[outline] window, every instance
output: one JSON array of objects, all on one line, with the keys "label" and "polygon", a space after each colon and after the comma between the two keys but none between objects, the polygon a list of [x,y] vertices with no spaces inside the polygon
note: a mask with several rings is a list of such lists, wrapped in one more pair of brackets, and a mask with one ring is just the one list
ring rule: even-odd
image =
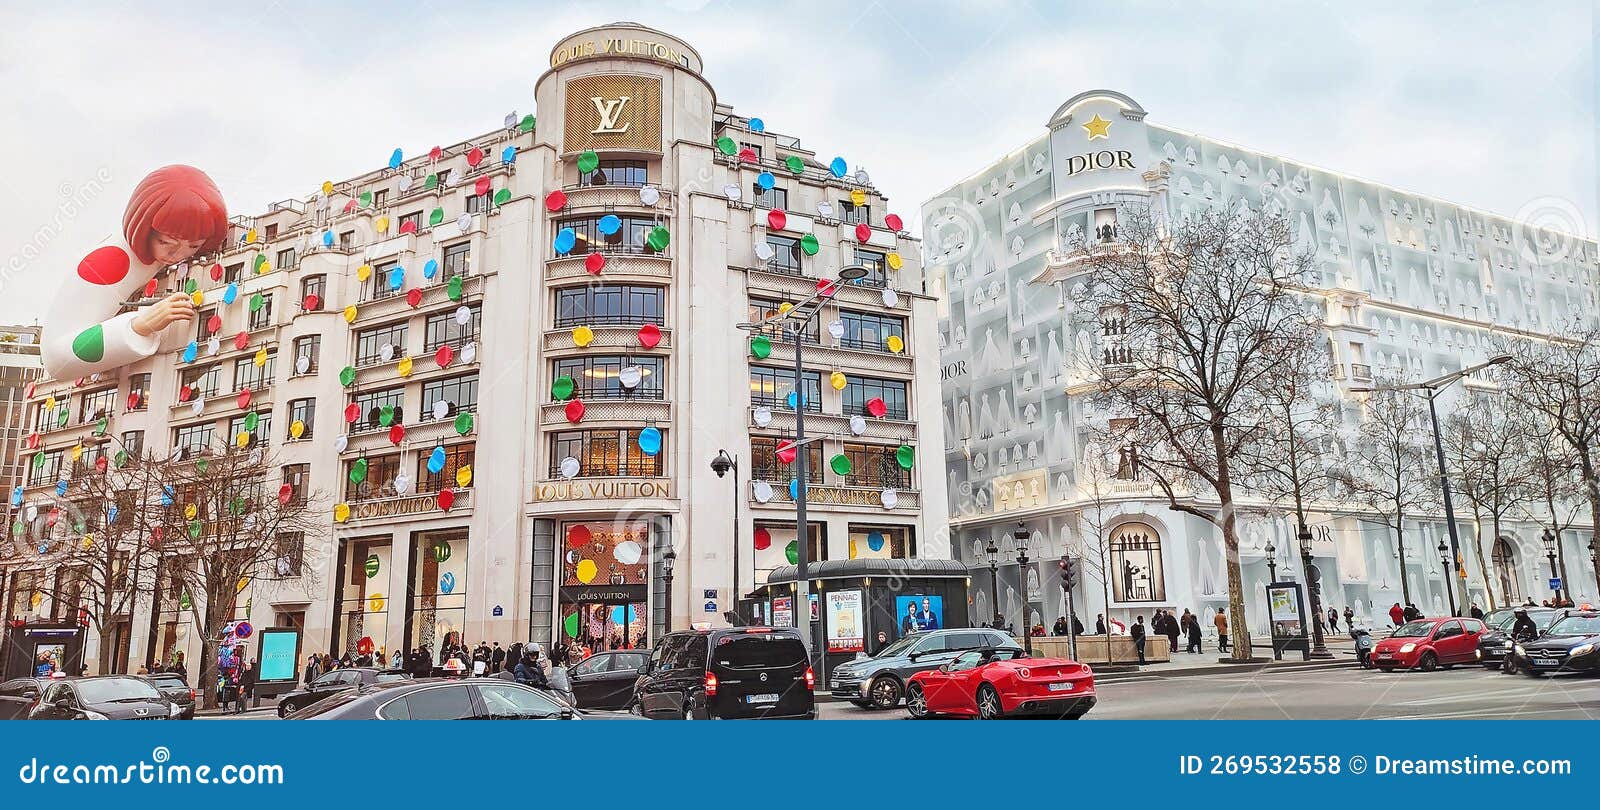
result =
[{"label": "window", "polygon": [[762,145],[749,143],[740,141],[739,146],[741,152],[747,149],[754,154],[758,162],[762,158],[763,150]]},{"label": "window", "polygon": [[400,456],[395,454],[372,458],[367,458],[367,473],[360,483],[350,481],[350,471],[356,460],[348,461],[344,466],[345,500],[350,501],[387,497],[394,495],[393,482],[400,469]]},{"label": "window", "polygon": [[59,479],[63,460],[63,450],[54,450],[52,451],[40,451],[44,457],[42,463],[36,461],[30,465],[29,486],[36,486],[53,482]]},{"label": "window", "polygon": [[292,247],[278,251],[275,267],[284,270],[292,269],[296,263],[296,250]]},{"label": "window", "polygon": [[127,411],[142,411],[147,409],[149,404],[149,392],[151,381],[150,373],[132,374],[129,379],[129,394],[127,400]]},{"label": "window", "polygon": [[886,407],[886,418],[906,421],[909,417],[907,393],[907,383],[900,381],[850,376],[843,392],[843,411],[844,415],[866,414],[866,403],[875,398],[882,399]]},{"label": "window", "polygon": [[576,458],[580,465],[579,477],[618,476],[659,477],[664,473],[661,453],[654,456],[645,455],[637,446],[639,430],[594,430],[590,431],[566,431],[553,434],[550,474],[552,478],[559,476],[560,461],[569,457]]},{"label": "window", "polygon": [[259,293],[262,299],[262,306],[249,312],[248,327],[251,331],[266,328],[272,324],[272,316],[274,293],[270,292]]},{"label": "window", "polygon": [[374,266],[372,273],[362,288],[362,300],[377,300],[401,294],[401,290],[393,289],[389,279],[390,271],[397,266],[397,262],[387,262]]},{"label": "window", "polygon": [[273,562],[273,570],[276,576],[282,578],[298,577],[302,575],[304,555],[304,537],[302,532],[282,532],[275,537],[275,558]]},{"label": "window", "polygon": [[886,265],[886,254],[881,252],[864,250],[858,247],[854,249],[854,263],[863,266],[868,272],[866,276],[852,283],[861,286],[883,287],[887,285]]},{"label": "window", "polygon": [[[662,377],[662,358],[651,356],[632,357],[611,355],[599,355],[562,359],[555,362],[553,378],[570,377],[575,383],[574,396],[587,400],[648,399],[658,400],[663,398]],[[623,386],[621,380],[622,370],[630,366],[638,367],[639,376],[637,384],[631,389]]]},{"label": "window", "polygon": [[[752,468],[751,473],[753,480],[760,480],[786,482],[795,478],[798,471],[798,460],[793,464],[786,464],[777,458],[777,449],[780,439],[767,437],[751,437]],[[821,442],[813,442],[806,446],[806,481],[810,484],[820,484],[824,482],[825,468],[823,464]]]},{"label": "window", "polygon": [[45,408],[45,403],[41,402],[35,405],[33,421],[36,430],[46,432],[65,427],[69,424],[70,414],[70,397],[64,395],[58,399],[56,406],[52,409]]},{"label": "window", "polygon": [[788,204],[787,189],[775,186],[770,189],[763,189],[758,185],[752,185],[753,204],[757,207],[771,209],[778,209],[787,210]]},{"label": "window", "polygon": [[271,411],[265,411],[257,412],[257,425],[254,431],[246,430],[246,422],[249,414],[242,414],[232,417],[229,422],[227,437],[230,442],[236,442],[239,435],[247,433],[251,436],[250,442],[251,446],[270,440],[271,426]]},{"label": "window", "polygon": [[[765,299],[752,298],[747,308],[747,320],[751,323],[760,322],[779,313],[781,304],[777,301]],[[759,329],[759,332],[776,341],[789,341],[789,330],[794,323],[775,322]],[[820,336],[819,318],[807,319],[803,325],[802,336],[806,343],[819,344]]]},{"label": "window", "polygon": [[308,495],[310,483],[309,464],[302,463],[298,464],[287,465],[282,468],[283,476],[282,483],[290,485],[291,490],[290,503],[304,503]]},{"label": "window", "polygon": [[[750,372],[751,404],[759,406],[789,408],[789,395],[795,390],[793,369],[786,369],[752,366]],[[808,412],[821,412],[820,372],[807,371],[803,373],[802,384],[803,405]]]},{"label": "window", "polygon": [[647,184],[647,162],[639,160],[602,160],[596,170],[580,177],[580,186],[600,186],[607,185],[642,186]]},{"label": "window", "polygon": [[422,213],[420,210],[403,215],[398,219],[397,226],[397,232],[401,233],[405,232],[407,224],[410,224],[413,230],[420,230],[422,226]]},{"label": "window", "polygon": [[408,328],[407,322],[401,321],[357,332],[355,366],[360,367],[395,359],[406,354],[406,347]]},{"label": "window", "polygon": [[226,283],[236,283],[242,280],[244,264],[241,262],[226,266],[224,269],[224,276],[223,281]]},{"label": "window", "polygon": [[870,205],[855,206],[850,200],[839,200],[835,207],[840,213],[840,218],[843,223],[848,224],[870,223]]},{"label": "window", "polygon": [[581,325],[640,325],[648,323],[664,326],[665,290],[659,287],[628,285],[594,287],[588,286],[560,289],[557,294],[556,328],[563,328]]},{"label": "window", "polygon": [[453,418],[459,411],[475,411],[478,392],[479,375],[475,372],[470,374],[451,378],[432,380],[424,384],[422,389],[421,418],[425,420],[433,418],[435,404],[441,401],[447,403],[446,418]]},{"label": "window", "polygon": [[235,361],[234,379],[235,383],[235,391],[252,390],[260,390],[272,384],[275,377],[275,352],[269,351],[265,357],[265,362],[260,366],[255,365],[254,357],[241,358]]},{"label": "window", "polygon": [[319,363],[321,335],[308,335],[294,339],[294,345],[295,366],[297,375],[300,364],[299,361],[301,357],[307,358],[306,374],[313,373],[317,370]]},{"label": "window", "polygon": [[1114,528],[1107,546],[1113,571],[1113,596],[1116,601],[1165,601],[1165,596],[1159,535],[1150,526],[1140,523],[1125,523]]},{"label": "window", "polygon": [[646,244],[646,236],[659,224],[655,219],[629,215],[620,215],[621,225],[617,231],[609,235],[601,234],[598,225],[601,216],[566,219],[555,222],[556,229],[572,228],[578,238],[571,255],[579,255],[595,251],[630,253],[655,253]]},{"label": "window", "polygon": [[844,336],[840,340],[840,345],[847,348],[875,351],[888,351],[886,344],[888,337],[895,336],[905,341],[905,319],[898,317],[840,310],[840,318],[845,330]]},{"label": "window", "polygon": [[379,189],[373,192],[373,208],[382,209],[387,205],[388,195],[389,193],[387,189]]},{"label": "window", "polygon": [[472,195],[467,197],[465,201],[465,212],[469,214],[485,212],[491,208],[491,193],[485,193],[481,195]]},{"label": "window", "polygon": [[135,462],[143,458],[144,446],[144,431],[140,430],[126,431],[121,434],[121,449],[126,453],[129,460]]},{"label": "window", "polygon": [[[322,275],[312,275],[303,279],[300,286],[302,311],[321,311],[326,303],[326,277]],[[315,302],[310,301],[311,296],[316,296]]]},{"label": "window", "polygon": [[766,238],[766,242],[773,252],[773,257],[765,262],[764,266],[768,269],[784,272],[794,275],[798,275],[802,273],[801,261],[802,251],[798,240],[790,237],[768,234]]},{"label": "window", "polygon": [[361,415],[351,426],[351,430],[373,430],[389,427],[381,422],[382,409],[386,406],[393,408],[394,414],[390,424],[403,422],[404,387],[397,387],[376,391],[365,392],[356,395],[354,401]]},{"label": "window", "polygon": [[117,396],[117,388],[111,387],[83,393],[80,398],[80,410],[78,420],[80,424],[92,423],[101,418],[110,416],[114,411],[115,403]]},{"label": "window", "polygon": [[853,557],[912,558],[916,556],[913,527],[903,526],[884,526],[849,524],[849,540]]},{"label": "window", "polygon": [[444,250],[440,282],[443,283],[456,276],[465,276],[471,272],[471,252],[470,243],[464,242],[447,246]]},{"label": "window", "polygon": [[439,170],[436,174],[437,182],[440,187],[447,188],[450,184],[450,180],[452,173],[452,169],[448,168],[444,168]]},{"label": "window", "polygon": [[504,683],[494,683],[484,680],[475,684],[489,719],[553,719],[572,714],[572,710],[534,690]]},{"label": "window", "polygon": [[209,451],[212,447],[214,426],[212,422],[178,427],[174,429],[173,451],[182,451],[186,457]]},{"label": "window", "polygon": [[1125,310],[1119,307],[1104,308],[1100,313],[1102,364],[1109,366],[1131,364],[1134,359],[1132,347],[1127,343],[1130,329]]},{"label": "window", "polygon": [[314,434],[315,410],[315,398],[301,398],[292,400],[288,404],[289,431],[286,435],[290,441],[297,440],[292,433],[296,422],[303,426],[298,440],[311,439]]},{"label": "window", "polygon": [[[401,716],[409,719],[424,720],[465,720],[474,718],[474,712],[466,683],[426,689],[411,693],[402,699],[406,706],[406,712]],[[393,706],[384,707],[386,719],[393,719],[388,716]]]},{"label": "window", "polygon": [[218,322],[219,330],[215,330],[211,328],[212,319],[217,313],[215,309],[208,309],[196,311],[196,342],[203,345],[220,330],[220,321]]},{"label": "window", "polygon": [[425,322],[424,342],[424,353],[432,353],[442,346],[449,345],[457,349],[461,348],[464,344],[478,339],[481,326],[482,305],[475,303],[466,306],[470,313],[470,320],[465,326],[457,322],[455,309],[435,313],[428,316]]},{"label": "window", "polygon": [[190,389],[190,397],[184,401],[195,398],[207,398],[217,395],[220,389],[220,365],[213,365],[202,368],[184,370],[180,376],[181,385]]},{"label": "window", "polygon": [[444,447],[445,463],[440,472],[436,474],[428,471],[428,453],[418,453],[416,478],[417,482],[416,491],[420,493],[433,493],[445,488],[453,488],[457,486],[456,476],[459,468],[474,465],[474,446],[471,442]]},{"label": "window", "polygon": [[852,486],[882,488],[909,489],[911,485],[911,472],[900,467],[896,458],[897,447],[876,445],[845,443],[844,454],[851,462],[852,471],[845,479],[845,485]]},{"label": "window", "polygon": [[351,230],[349,231],[344,231],[339,234],[338,240],[339,248],[344,251],[348,251],[352,249],[355,232]]},{"label": "window", "polygon": [[264,229],[266,240],[271,240],[276,238],[279,232],[279,225],[275,224],[267,224]]},{"label": "window", "polygon": [[[1118,447],[1118,462],[1114,477],[1123,480],[1139,480],[1139,453],[1138,444],[1128,443]],[[1109,419],[1109,428],[1112,436],[1131,437],[1137,425],[1137,419],[1128,418]]]}]

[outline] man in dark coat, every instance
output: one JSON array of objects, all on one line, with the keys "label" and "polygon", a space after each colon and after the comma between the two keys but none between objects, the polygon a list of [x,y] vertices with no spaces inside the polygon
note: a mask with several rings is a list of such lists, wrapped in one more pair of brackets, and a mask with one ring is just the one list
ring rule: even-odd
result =
[{"label": "man in dark coat", "polygon": [[1165,634],[1169,640],[1169,653],[1175,652],[1178,641],[1181,631],[1178,621],[1171,613],[1164,614],[1165,622]]},{"label": "man in dark coat", "polygon": [[503,667],[505,659],[505,650],[500,647],[498,641],[494,642],[490,660],[491,666],[491,671],[498,673]]},{"label": "man in dark coat", "polygon": [[1084,633],[1084,627],[1080,619],[1074,614],[1071,619],[1072,637],[1082,636]]},{"label": "man in dark coat", "polygon": [[1096,635],[1100,635],[1102,636],[1107,634],[1107,628],[1103,614],[1097,614],[1096,621]]},{"label": "man in dark coat", "polygon": [[426,678],[431,676],[433,667],[433,660],[431,654],[426,646],[418,648],[414,656],[412,672],[414,678]]},{"label": "man in dark coat", "polygon": [[1145,653],[1146,633],[1142,616],[1137,616],[1134,623],[1130,629],[1130,637],[1134,644],[1138,658],[1138,663],[1142,665],[1146,663]]}]

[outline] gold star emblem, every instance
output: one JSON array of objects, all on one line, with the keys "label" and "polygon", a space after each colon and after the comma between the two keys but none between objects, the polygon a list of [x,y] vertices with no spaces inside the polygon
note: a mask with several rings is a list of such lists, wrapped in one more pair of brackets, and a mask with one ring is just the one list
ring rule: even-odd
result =
[{"label": "gold star emblem", "polygon": [[1095,114],[1091,120],[1083,125],[1087,133],[1088,140],[1093,140],[1097,138],[1109,138],[1108,132],[1111,121],[1106,120]]}]

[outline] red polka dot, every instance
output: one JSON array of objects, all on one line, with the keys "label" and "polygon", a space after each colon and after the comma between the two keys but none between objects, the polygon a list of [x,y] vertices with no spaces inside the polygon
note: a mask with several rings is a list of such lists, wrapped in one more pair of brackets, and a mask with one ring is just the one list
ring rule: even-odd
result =
[{"label": "red polka dot", "polygon": [[93,251],[81,261],[78,267],[78,275],[87,282],[100,285],[111,285],[122,281],[128,274],[131,264],[131,260],[127,252],[116,246],[104,246]]}]

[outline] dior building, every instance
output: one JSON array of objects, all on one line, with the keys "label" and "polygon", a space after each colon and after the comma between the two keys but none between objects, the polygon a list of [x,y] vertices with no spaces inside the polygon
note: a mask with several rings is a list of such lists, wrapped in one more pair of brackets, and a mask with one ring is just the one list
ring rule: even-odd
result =
[{"label": "dior building", "polygon": [[[953,554],[975,570],[973,616],[998,615],[1017,625],[1026,603],[1030,624],[1050,624],[1066,610],[1054,560],[1064,554],[1084,558],[1074,609],[1091,631],[1096,613],[1125,622],[1159,608],[1211,613],[1228,602],[1222,538],[1208,522],[1167,509],[1164,495],[1117,460],[1085,445],[1089,427],[1108,418],[1090,403],[1098,364],[1115,361],[1115,336],[1073,315],[1073,252],[1089,240],[1114,241],[1123,212],[1141,206],[1173,218],[1225,204],[1287,214],[1301,250],[1312,252],[1321,285],[1307,293],[1325,305],[1326,336],[1336,369],[1329,383],[1351,428],[1361,412],[1350,389],[1403,373],[1423,380],[1485,360],[1497,335],[1532,334],[1596,312],[1596,244],[1557,237],[1507,218],[1355,178],[1148,121],[1144,107],[1123,93],[1099,90],[1077,94],[1056,109],[1039,134],[923,205],[926,266],[939,302],[941,362]],[[1391,530],[1376,517],[1321,503],[1309,517],[1324,606],[1349,606],[1363,619],[1402,599],[1401,564]],[[1488,558],[1480,570],[1469,516],[1460,523],[1469,594],[1479,605],[1548,597],[1546,556],[1536,515],[1481,543]],[[1292,517],[1258,499],[1243,523],[1241,557],[1251,632],[1266,633],[1262,587],[1268,576],[1267,545],[1276,547],[1278,575],[1303,579]],[[1437,546],[1446,531],[1441,515],[1424,515],[1407,523],[1406,564],[1411,599],[1429,615],[1449,610]],[[1584,511],[1555,549],[1575,601],[1596,597]],[[1019,570],[1012,535],[1020,523],[1030,535],[1028,570]],[[989,588],[991,563],[999,568],[998,596]],[[1439,401],[1444,414],[1463,386]]]}]

